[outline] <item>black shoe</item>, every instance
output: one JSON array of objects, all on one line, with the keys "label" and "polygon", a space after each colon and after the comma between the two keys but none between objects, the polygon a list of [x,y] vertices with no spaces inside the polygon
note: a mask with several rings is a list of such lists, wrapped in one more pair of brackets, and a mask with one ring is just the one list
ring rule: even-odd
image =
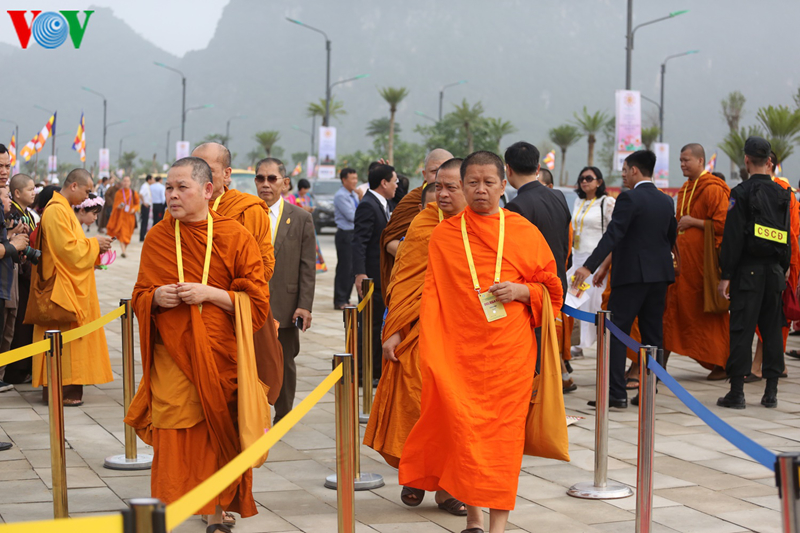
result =
[{"label": "black shoe", "polygon": [[762,405],[767,408],[776,408],[778,403],[776,395],[770,395],[769,393],[765,393],[762,397],[761,402]]},{"label": "black shoe", "polygon": [[632,398],[630,403],[634,406],[639,406],[639,394],[637,394]]},{"label": "black shoe", "polygon": [[[796,358],[800,359],[800,353],[796,350],[790,350],[792,351],[785,352],[785,355],[795,358]],[[789,335],[796,334],[800,334],[800,333],[794,332],[793,333]]]},{"label": "black shoe", "polygon": [[[619,399],[609,398],[609,407],[611,407],[623,409],[628,407],[628,403],[627,399]],[[591,400],[587,402],[587,406],[596,407],[596,400]]]},{"label": "black shoe", "polygon": [[568,373],[571,374],[573,373],[573,369],[570,363],[570,361],[564,361],[565,367]]},{"label": "black shoe", "polygon": [[12,448],[13,445],[11,443],[5,442],[0,442],[0,451],[4,451],[9,449]]},{"label": "black shoe", "polygon": [[735,392],[731,391],[724,397],[717,399],[717,405],[721,407],[736,409],[745,409],[746,407],[745,397],[743,393]]}]

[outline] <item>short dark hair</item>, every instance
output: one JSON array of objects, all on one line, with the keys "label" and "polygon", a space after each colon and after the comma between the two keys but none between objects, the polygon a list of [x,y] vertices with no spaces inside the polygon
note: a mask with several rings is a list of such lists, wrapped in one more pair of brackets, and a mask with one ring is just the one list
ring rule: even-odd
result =
[{"label": "short dark hair", "polygon": [[725,175],[723,173],[716,171],[714,172],[711,173],[711,174],[725,181],[726,179]]},{"label": "short dark hair", "polygon": [[[88,208],[83,208],[86,213],[90,213],[93,212],[99,214],[103,210],[104,206],[99,204]],[[89,193],[88,199],[92,200],[97,198],[97,195],[93,193]],[[82,208],[77,206],[73,206],[75,213],[79,213]]]},{"label": "short dark hair", "polygon": [[539,166],[540,154],[539,150],[533,145],[524,141],[520,141],[509,146],[505,153],[505,162],[514,172],[523,175],[530,175],[534,174]]},{"label": "short dark hair", "polygon": [[310,189],[311,187],[310,183],[307,179],[303,178],[301,178],[297,183],[297,188],[298,190],[305,189]]},{"label": "short dark hair", "polygon": [[147,182],[151,181],[153,178],[154,177],[150,174],[147,174],[145,180]]},{"label": "short dark hair", "polygon": [[425,207],[429,201],[427,199],[430,194],[434,194],[436,189],[434,185],[427,182],[423,184],[423,188],[421,196],[421,203],[422,207]]},{"label": "short dark hair", "polygon": [[460,173],[462,181],[465,178],[466,172],[469,166],[478,165],[495,165],[501,180],[505,179],[504,165],[500,157],[492,152],[488,151],[476,151],[466,157],[461,164],[460,169]]},{"label": "short dark hair", "polygon": [[[162,177],[160,176],[156,176],[155,179],[156,182],[160,182],[162,179]],[[108,178],[104,178],[105,181]]]},{"label": "short dark hair", "polygon": [[586,194],[582,189],[580,185],[580,178],[587,170],[593,172],[596,178],[600,180],[601,182],[595,192],[597,198],[607,194],[606,187],[602,172],[598,167],[592,166],[585,166],[578,174],[575,191],[579,198],[584,199],[586,198]]},{"label": "short dark hair", "polygon": [[4,154],[9,152],[8,151],[7,147],[3,144],[0,143],[0,154]]},{"label": "short dark hair", "polygon": [[357,174],[356,170],[350,167],[346,167],[340,170],[340,180],[344,180],[345,179],[351,174]]},{"label": "short dark hair", "polygon": [[550,185],[554,184],[554,179],[552,173],[549,169],[545,168],[540,168],[540,176],[539,181],[545,185]]},{"label": "short dark hair", "polygon": [[374,161],[369,164],[367,173],[369,174],[370,172],[378,166],[382,164],[378,161]]},{"label": "short dark hair", "polygon": [[384,164],[379,164],[371,169],[368,178],[369,188],[373,190],[379,188],[382,181],[390,181],[392,178],[395,171],[394,167]]},{"label": "short dark hair", "polygon": [[57,185],[46,185],[39,193],[36,197],[34,204],[34,208],[37,212],[41,213],[52,198],[54,193],[60,191],[61,187]]},{"label": "short dark hair", "polygon": [[652,177],[656,161],[656,157],[655,153],[649,150],[640,150],[634,152],[627,156],[625,160],[628,164],[629,167],[634,167],[638,168],[644,177]]},{"label": "short dark hair", "polygon": [[451,158],[440,165],[437,170],[436,175],[438,176],[439,171],[444,170],[453,169],[451,168],[456,168],[460,169],[463,159],[461,158]]},{"label": "short dark hair", "polygon": [[272,163],[277,165],[280,173],[283,178],[286,178],[286,168],[283,162],[279,159],[271,157],[261,159],[256,165],[255,168],[257,174],[259,167],[264,164],[268,164]]},{"label": "short dark hair", "polygon": [[206,162],[206,161],[197,157],[189,156],[176,160],[171,166],[171,168],[190,167],[191,169],[191,177],[196,181],[202,185],[212,182],[212,173],[210,167]]},{"label": "short dark hair", "polygon": [[777,167],[779,163],[776,153],[774,151],[770,151],[770,160],[772,164],[774,169],[777,169]]}]

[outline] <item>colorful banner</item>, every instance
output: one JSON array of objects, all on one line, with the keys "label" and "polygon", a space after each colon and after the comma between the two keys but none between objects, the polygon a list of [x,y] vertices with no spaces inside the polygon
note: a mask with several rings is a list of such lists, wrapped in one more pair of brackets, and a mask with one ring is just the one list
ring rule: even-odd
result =
[{"label": "colorful banner", "polygon": [[555,165],[555,160],[556,154],[555,150],[551,150],[551,151],[547,153],[543,161],[546,166],[547,169],[551,171],[554,169]]},{"label": "colorful banner", "polygon": [[190,155],[190,141],[176,141],[176,160],[191,156]]},{"label": "colorful banner", "polygon": [[74,138],[72,149],[78,152],[80,156],[80,160],[84,163],[86,158],[86,154],[85,147],[86,149],[85,135],[85,124],[83,111],[82,113],[75,139]]},{"label": "colorful banner", "polygon": [[292,177],[300,175],[302,172],[302,166],[299,162],[294,169],[291,174]]},{"label": "colorful banner", "polygon": [[325,127],[323,126],[319,128],[319,165],[335,165],[336,155],[336,127]]},{"label": "colorful banner", "polygon": [[641,100],[639,91],[616,90],[616,141],[614,157],[614,170],[621,171],[625,158],[633,152],[643,149],[641,141]]},{"label": "colorful banner", "polygon": [[306,177],[310,178],[314,177],[316,170],[316,156],[308,155],[306,162]]},{"label": "colorful banner", "polygon": [[16,147],[16,138],[14,133],[12,131],[11,141],[8,147],[8,149],[10,156],[10,162],[12,169],[12,175],[19,173],[17,156]]},{"label": "colorful banner", "polygon": [[653,146],[657,158],[656,161],[654,171],[654,182],[657,187],[661,189],[669,188],[669,144],[656,142]]},{"label": "colorful banner", "polygon": [[715,170],[716,163],[717,159],[717,152],[715,152],[709,160],[705,168],[706,171],[709,172],[713,173]]},{"label": "colorful banner", "polygon": [[107,148],[101,148],[99,151],[99,178],[110,177],[110,150]]},{"label": "colorful banner", "polygon": [[25,161],[29,161],[31,157],[41,151],[49,137],[55,134],[56,118],[55,112],[38,134],[21,149],[20,155]]}]

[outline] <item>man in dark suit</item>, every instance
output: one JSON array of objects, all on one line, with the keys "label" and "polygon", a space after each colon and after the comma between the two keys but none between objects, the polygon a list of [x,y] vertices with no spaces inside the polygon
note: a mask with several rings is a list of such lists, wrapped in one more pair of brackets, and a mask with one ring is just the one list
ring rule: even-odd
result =
[{"label": "man in dark suit", "polygon": [[364,195],[355,212],[354,229],[352,246],[353,254],[353,270],[355,277],[355,284],[360,298],[364,297],[362,290],[362,280],[368,278],[374,279],[372,328],[373,336],[373,378],[379,378],[381,373],[382,345],[380,332],[385,308],[381,292],[380,259],[380,246],[381,234],[391,215],[392,204],[391,200],[395,194],[398,180],[396,172],[392,166],[381,164],[370,170],[368,178],[369,189]]},{"label": "man in dark suit", "polygon": [[562,282],[562,287],[565,293],[567,288],[566,273],[568,258],[570,254],[569,231],[571,214],[562,191],[551,189],[538,181],[540,169],[539,159],[540,154],[537,148],[531,144],[523,141],[514,144],[505,151],[506,172],[508,181],[519,193],[506,207],[509,211],[519,213],[538,228],[547,242],[555,258],[558,275]]},{"label": "man in dark suit", "polygon": [[278,338],[283,350],[284,371],[283,386],[274,407],[276,423],[292,410],[296,389],[296,371],[295,358],[299,352],[299,331],[306,331],[311,325],[316,273],[316,243],[313,219],[310,213],[283,200],[281,193],[288,181],[285,167],[279,159],[265,158],[257,164],[255,181],[259,196],[268,205],[275,258],[275,270],[269,283],[271,309],[275,318],[279,323]]},{"label": "man in dark suit", "polygon": [[[614,267],[611,273],[611,294],[608,306],[612,314],[612,321],[625,333],[629,335],[634,319],[638,317],[643,345],[663,346],[663,315],[668,284],[674,283],[675,276],[671,251],[677,236],[677,226],[672,199],[658,190],[651,181],[657,156],[648,149],[632,153],[625,159],[622,172],[624,185],[630,189],[620,194],[607,230],[591,255],[575,274],[574,287],[579,286],[613,252]],[[623,408],[628,406],[624,374],[626,354],[626,347],[612,335],[610,354],[610,406]],[[600,282],[607,272],[595,272],[595,283]]]}]

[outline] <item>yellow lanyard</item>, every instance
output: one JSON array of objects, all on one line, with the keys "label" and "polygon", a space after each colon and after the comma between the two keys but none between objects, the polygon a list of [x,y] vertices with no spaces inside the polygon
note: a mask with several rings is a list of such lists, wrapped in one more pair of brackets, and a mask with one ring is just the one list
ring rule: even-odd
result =
[{"label": "yellow lanyard", "polygon": [[215,201],[212,209],[215,211],[217,211],[221,201],[221,199],[224,195],[224,191]]},{"label": "yellow lanyard", "polygon": [[439,222],[443,221],[444,217],[444,215],[441,209],[438,209],[438,214]]},{"label": "yellow lanyard", "polygon": [[[597,197],[596,197],[590,202],[589,206],[583,214],[583,216],[580,220],[580,229],[578,229],[577,224],[577,216],[575,220],[573,229],[581,236],[585,218],[592,206],[595,201],[596,201]],[[585,198],[579,207],[578,216],[580,216],[582,209],[586,202]]]},{"label": "yellow lanyard", "polygon": [[[213,219],[209,212],[207,226],[207,240],[205,257],[201,283],[207,285],[208,278],[210,267],[210,262],[212,249],[213,233]],[[179,283],[184,283],[184,273],[182,257],[180,230],[180,222],[176,219],[175,226],[175,235],[178,275]],[[202,305],[199,305],[200,310],[202,311]]]},{"label": "yellow lanyard", "polygon": [[686,211],[684,211],[686,200],[686,191],[685,191],[682,199],[680,216],[690,215],[691,206],[691,202],[698,183],[700,179],[706,172],[704,171],[695,181],[694,185],[690,194],[688,204]]},{"label": "yellow lanyard", "polygon": [[271,230],[271,240],[274,247],[274,245],[277,232],[278,226],[281,220],[285,201],[283,199],[279,199],[280,204],[279,211],[275,225]]},{"label": "yellow lanyard", "polygon": [[[467,233],[466,220],[466,212],[461,219],[461,230],[468,263],[475,291],[479,293],[481,289],[478,279]],[[499,215],[500,224],[499,229],[499,238],[495,272],[494,281],[494,285],[500,282],[502,260],[504,245],[504,210],[500,208]]]}]

